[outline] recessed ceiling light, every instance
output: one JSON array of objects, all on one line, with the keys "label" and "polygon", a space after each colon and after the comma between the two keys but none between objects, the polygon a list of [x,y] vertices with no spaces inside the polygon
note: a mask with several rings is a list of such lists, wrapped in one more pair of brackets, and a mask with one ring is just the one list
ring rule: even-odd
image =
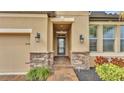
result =
[{"label": "recessed ceiling light", "polygon": [[63,25],[60,25],[61,28],[63,28]]},{"label": "recessed ceiling light", "polygon": [[64,18],[64,16],[60,16],[60,18]]},{"label": "recessed ceiling light", "polygon": [[56,31],[57,34],[66,34],[68,32],[66,31]]}]

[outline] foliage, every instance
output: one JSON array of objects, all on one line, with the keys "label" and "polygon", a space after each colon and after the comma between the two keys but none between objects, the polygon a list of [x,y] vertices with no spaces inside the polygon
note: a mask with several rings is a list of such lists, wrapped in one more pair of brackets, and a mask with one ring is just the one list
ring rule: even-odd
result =
[{"label": "foliage", "polygon": [[102,80],[124,80],[124,60],[122,58],[118,58],[116,57],[110,58],[108,59],[107,57],[97,56],[95,60],[96,64],[96,71],[98,75],[99,75]]},{"label": "foliage", "polygon": [[121,58],[111,58],[111,63],[120,67],[124,67],[124,60]]},{"label": "foliage", "polygon": [[95,62],[97,65],[101,65],[107,63],[108,63],[108,59],[106,57],[98,56],[97,56],[95,60]]},{"label": "foliage", "polygon": [[124,60],[121,58],[116,58],[118,57],[112,58],[109,59],[109,61],[107,57],[99,56],[97,56],[95,60],[96,65],[101,65],[107,63],[111,63],[120,67],[124,67]]},{"label": "foliage", "polygon": [[50,74],[50,69],[47,67],[35,67],[37,68],[32,68],[27,74],[27,80],[34,80],[32,81],[39,80],[47,80],[47,79]]},{"label": "foliage", "polygon": [[111,63],[109,63],[107,64],[97,65],[96,67],[96,71],[98,75],[99,75],[102,80],[112,81],[116,81],[119,80],[117,81],[124,80],[124,68],[122,67],[117,66]]}]

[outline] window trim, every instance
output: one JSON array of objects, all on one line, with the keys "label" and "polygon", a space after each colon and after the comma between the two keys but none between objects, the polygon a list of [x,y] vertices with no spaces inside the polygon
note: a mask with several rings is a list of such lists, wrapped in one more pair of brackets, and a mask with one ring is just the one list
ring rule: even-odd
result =
[{"label": "window trim", "polygon": [[[92,52],[97,52],[97,48],[98,36],[97,37],[98,33],[97,35],[98,27],[98,25],[90,25],[89,28],[89,51]],[[96,37],[92,37],[91,39],[90,35],[90,26],[92,26],[96,27]],[[96,40],[96,51],[94,51],[90,50],[91,45],[90,44],[90,40]]]},{"label": "window trim", "polygon": [[123,26],[124,28],[124,25],[120,25],[120,52],[124,52],[124,51],[121,50],[121,40],[124,40],[124,37],[121,37],[121,31],[124,31],[122,30],[121,30],[121,26]]},{"label": "window trim", "polygon": [[[103,37],[103,52],[115,52],[115,43],[116,37],[115,39],[116,33],[116,25],[103,25],[103,29],[102,33]],[[104,27],[106,26],[110,27],[108,26],[113,26],[114,28],[114,37],[110,38],[105,38],[104,35]],[[113,51],[104,51],[104,40],[114,40],[113,49]]]}]

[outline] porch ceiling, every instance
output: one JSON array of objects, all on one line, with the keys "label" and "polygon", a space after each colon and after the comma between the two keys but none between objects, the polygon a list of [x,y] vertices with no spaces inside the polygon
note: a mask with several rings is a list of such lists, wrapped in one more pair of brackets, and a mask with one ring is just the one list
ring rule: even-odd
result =
[{"label": "porch ceiling", "polygon": [[53,25],[54,31],[69,31],[71,27],[71,24],[55,24]]},{"label": "porch ceiling", "polygon": [[74,22],[74,18],[73,17],[71,18],[65,18],[63,16],[56,18],[52,18],[51,19],[50,18],[51,22],[59,24],[70,24]]}]

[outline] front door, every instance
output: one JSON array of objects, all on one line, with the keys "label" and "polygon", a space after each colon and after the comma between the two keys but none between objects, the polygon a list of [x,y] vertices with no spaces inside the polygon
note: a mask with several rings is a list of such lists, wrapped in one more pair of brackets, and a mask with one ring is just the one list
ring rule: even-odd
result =
[{"label": "front door", "polygon": [[65,55],[65,37],[58,37],[57,40],[57,54],[60,55]]}]

